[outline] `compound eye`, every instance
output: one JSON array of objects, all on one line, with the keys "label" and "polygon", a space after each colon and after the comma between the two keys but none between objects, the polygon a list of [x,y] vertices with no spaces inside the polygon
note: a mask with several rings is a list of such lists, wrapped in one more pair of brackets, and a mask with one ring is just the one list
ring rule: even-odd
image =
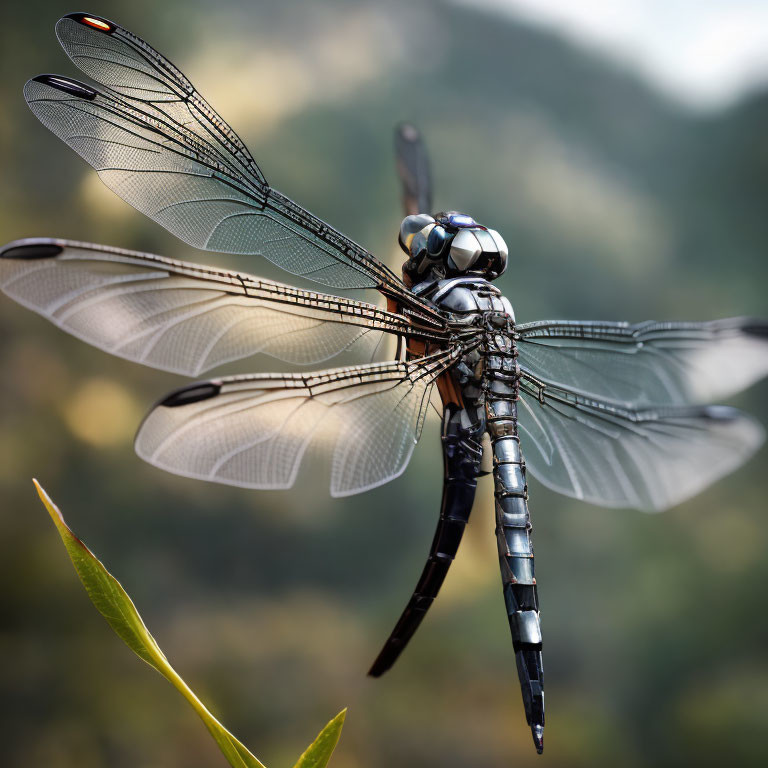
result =
[{"label": "compound eye", "polygon": [[508,255],[508,248],[506,243],[500,234],[496,230],[488,229],[487,232],[491,236],[498,251],[506,262]]},{"label": "compound eye", "polygon": [[406,251],[410,249],[411,242],[415,234],[430,224],[434,224],[434,218],[426,214],[417,214],[408,216],[401,222],[399,241]]},{"label": "compound eye", "polygon": [[418,260],[425,255],[427,248],[427,238],[423,232],[418,232],[412,236],[409,248],[409,251],[412,258]]},{"label": "compound eye", "polygon": [[497,276],[502,274],[506,270],[508,259],[508,248],[506,243],[499,233],[491,229],[486,230],[493,240],[498,252],[497,256],[493,260],[493,270],[496,272]]},{"label": "compound eye", "polygon": [[427,241],[427,251],[430,257],[437,257],[442,253],[449,238],[449,236],[445,229],[440,225],[436,224],[429,233]]},{"label": "compound eye", "polygon": [[465,271],[471,268],[479,256],[482,251],[481,245],[474,233],[470,230],[466,229],[461,229],[454,237],[451,243],[450,256],[459,271]]}]

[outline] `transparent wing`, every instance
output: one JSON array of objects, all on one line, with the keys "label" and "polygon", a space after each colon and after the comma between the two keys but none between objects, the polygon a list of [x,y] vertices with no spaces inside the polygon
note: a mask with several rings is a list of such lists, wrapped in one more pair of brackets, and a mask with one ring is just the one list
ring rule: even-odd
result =
[{"label": "transparent wing", "polygon": [[403,300],[404,304],[434,318],[436,312],[425,302],[412,295],[386,266],[354,242],[269,186],[244,144],[220,116],[207,104],[179,70],[141,39],[110,21],[80,13],[67,15],[56,24],[59,41],[74,63],[106,88],[101,91],[65,77],[44,74],[27,82],[24,95],[35,115],[97,170],[105,185],[187,243],[199,248],[237,254],[261,254],[285,270],[337,288],[373,287]]},{"label": "transparent wing", "polygon": [[250,276],[105,246],[54,239],[32,239],[11,243],[0,250],[0,287],[7,295],[44,316],[64,330],[110,353],[154,367],[193,376],[219,365],[262,352],[287,362],[305,364],[322,362],[349,348],[372,356],[385,333],[447,344],[447,334],[417,330],[402,316],[367,303],[302,290]]},{"label": "transparent wing", "polygon": [[636,508],[648,511],[660,511],[691,497],[744,463],[764,441],[763,428],[748,415],[726,406],[661,407],[632,410],[613,403],[587,398],[565,388],[548,387],[542,390],[524,375],[521,381],[521,396],[518,406],[519,426],[527,467],[540,482],[555,491],[602,506]]},{"label": "transparent wing", "polygon": [[702,323],[647,322],[634,325],[624,323],[561,321],[544,321],[517,326],[520,367],[548,386],[562,387],[588,398],[609,400],[630,408],[658,405],[682,405],[703,403],[727,397],[747,387],[768,373],[768,321],[745,318],[735,318]]},{"label": "transparent wing", "polygon": [[401,190],[404,212],[406,216],[421,213],[432,213],[432,184],[429,160],[425,144],[420,132],[414,125],[407,123],[400,123],[395,130],[395,147],[397,172],[401,183]]},{"label": "transparent wing", "polygon": [[180,475],[249,488],[280,489],[292,487],[307,447],[313,442],[332,451],[331,493],[334,497],[355,494],[387,482],[403,472],[420,435],[433,382],[451,363],[451,356],[444,353],[413,363],[372,364],[308,374],[268,374],[233,377],[189,386],[170,395],[150,412],[136,436],[136,450],[139,456],[155,466]]}]

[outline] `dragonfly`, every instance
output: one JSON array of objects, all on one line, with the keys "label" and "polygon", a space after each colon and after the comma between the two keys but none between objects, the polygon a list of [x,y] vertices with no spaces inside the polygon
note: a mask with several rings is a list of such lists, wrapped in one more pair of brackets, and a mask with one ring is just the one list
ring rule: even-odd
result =
[{"label": "dragonfly", "polygon": [[[135,440],[137,454],[152,465],[186,477],[256,489],[289,489],[310,449],[324,451],[330,458],[330,494],[339,498],[376,488],[404,473],[432,403],[440,410],[443,481],[439,519],[426,564],[408,604],[369,672],[377,678],[393,665],[426,615],[454,559],[473,506],[479,476],[492,475],[501,580],[526,718],[538,753],[543,750],[544,704],[541,618],[535,573],[527,475],[560,494],[601,506],[659,511],[688,499],[749,460],[765,439],[761,425],[747,413],[714,403],[744,389],[768,374],[768,321],[746,318],[693,322],[516,321],[511,304],[494,282],[507,269],[508,247],[500,234],[459,211],[432,212],[432,186],[425,144],[415,126],[402,124],[396,134],[396,152],[405,214],[397,239],[406,257],[400,276],[361,246],[272,187],[242,141],[175,66],[143,40],[117,24],[89,13],[74,13],[60,19],[55,32],[65,52],[92,83],[47,73],[28,80],[23,93],[34,115],[95,169],[108,188],[192,247],[220,253],[261,256],[286,271],[334,290],[369,289],[378,292],[380,304],[302,289],[246,274],[103,245],[51,238],[12,241],[0,251],[0,287],[11,298],[47,318],[64,331],[117,356],[190,377],[262,353],[292,365],[318,365],[345,351],[364,356],[365,363],[310,372],[242,374],[197,381],[168,394],[146,415]],[[395,350],[388,360],[376,359],[388,338]]]}]

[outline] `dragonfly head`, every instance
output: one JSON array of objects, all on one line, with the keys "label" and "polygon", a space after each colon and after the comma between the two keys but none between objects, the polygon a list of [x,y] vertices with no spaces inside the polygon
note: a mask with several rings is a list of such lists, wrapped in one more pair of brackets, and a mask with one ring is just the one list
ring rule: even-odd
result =
[{"label": "dragonfly head", "polygon": [[442,278],[469,275],[479,275],[491,281],[503,273],[507,266],[508,251],[505,241],[498,233],[479,224],[470,216],[454,211],[437,213],[433,216],[426,214],[407,215],[400,227],[399,244],[409,257],[403,267],[404,275],[415,284],[430,278]]}]

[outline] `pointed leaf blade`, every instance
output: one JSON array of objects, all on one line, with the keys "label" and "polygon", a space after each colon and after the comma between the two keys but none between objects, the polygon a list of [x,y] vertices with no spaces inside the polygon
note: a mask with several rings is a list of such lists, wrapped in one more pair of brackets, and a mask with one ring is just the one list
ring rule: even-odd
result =
[{"label": "pointed leaf blade", "polygon": [[299,759],[293,768],[326,768],[339,740],[346,715],[347,710],[344,709],[326,725]]}]

